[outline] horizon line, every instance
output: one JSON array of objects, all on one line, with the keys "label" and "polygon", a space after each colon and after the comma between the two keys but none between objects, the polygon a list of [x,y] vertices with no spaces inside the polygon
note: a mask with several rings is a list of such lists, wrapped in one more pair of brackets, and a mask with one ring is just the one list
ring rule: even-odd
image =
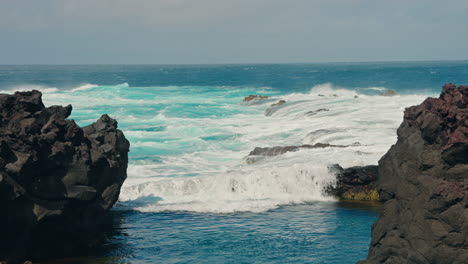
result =
[{"label": "horizon line", "polygon": [[69,64],[57,63],[22,63],[4,64],[0,64],[0,66],[118,66],[116,65],[141,66],[162,65],[167,66],[171,65],[178,66],[194,66],[198,65],[202,66],[215,65],[281,65],[288,64],[292,65],[311,64],[360,64],[383,63],[420,63],[443,62],[468,62],[468,59],[450,60],[451,59],[447,60],[394,60],[384,61],[386,60],[378,61],[332,61],[310,62],[247,62],[243,63],[241,62],[209,63],[73,63]]}]

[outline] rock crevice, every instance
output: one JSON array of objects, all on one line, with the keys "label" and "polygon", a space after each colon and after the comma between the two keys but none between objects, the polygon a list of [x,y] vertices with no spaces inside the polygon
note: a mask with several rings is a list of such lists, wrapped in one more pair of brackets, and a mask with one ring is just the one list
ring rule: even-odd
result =
[{"label": "rock crevice", "polygon": [[372,229],[372,238],[368,257],[363,263],[468,263],[468,112],[468,86],[457,87],[453,84],[446,84],[439,98],[428,98],[422,104],[406,109],[403,122],[397,130],[398,140],[380,160],[377,186],[381,198],[384,202],[384,211]]},{"label": "rock crevice", "polygon": [[2,215],[0,222],[0,229],[2,236],[0,243],[0,259],[16,261],[26,258],[40,258],[56,251],[69,252],[79,247],[85,247],[100,239],[100,234],[108,219],[108,211],[117,201],[121,186],[126,178],[129,144],[121,131],[117,129],[117,121],[105,115],[91,125],[81,128],[72,120],[65,119],[71,115],[72,106],[51,106],[46,108],[42,102],[40,91],[29,92],[17,92],[12,95],[0,94],[0,208]]}]

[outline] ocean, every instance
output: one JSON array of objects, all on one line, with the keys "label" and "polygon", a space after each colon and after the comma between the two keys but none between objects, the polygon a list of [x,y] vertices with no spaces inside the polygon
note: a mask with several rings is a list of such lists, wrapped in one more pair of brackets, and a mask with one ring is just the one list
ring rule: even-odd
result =
[{"label": "ocean", "polygon": [[[468,84],[468,61],[449,62],[333,63],[309,64],[173,65],[0,65],[0,92],[36,89],[42,91],[45,106],[73,104],[72,117],[79,125],[88,125],[105,113],[118,120],[119,125],[130,142],[128,177],[121,191],[120,198],[113,210],[115,218],[114,235],[99,251],[87,256],[69,259],[67,263],[330,263],[353,263],[366,257],[372,223],[377,219],[380,209],[378,204],[339,201],[322,193],[323,187],[334,183],[335,177],[327,168],[332,164],[339,164],[343,167],[377,164],[379,159],[397,139],[396,132],[406,107],[421,103],[426,97],[438,95],[444,83]],[[300,150],[269,157],[246,158],[255,147],[294,146],[324,143],[347,146]],[[262,100],[242,101],[250,94],[268,96]],[[390,90],[396,91],[396,96],[380,96]],[[281,99],[286,102],[275,106]]]}]

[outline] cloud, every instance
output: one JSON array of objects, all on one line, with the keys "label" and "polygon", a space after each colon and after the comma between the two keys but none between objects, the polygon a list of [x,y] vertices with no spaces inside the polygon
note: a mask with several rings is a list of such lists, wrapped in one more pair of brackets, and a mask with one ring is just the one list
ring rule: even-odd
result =
[{"label": "cloud", "polygon": [[[46,0],[36,1],[14,0],[0,0],[0,33],[4,38],[0,54],[5,60],[26,62],[31,61],[70,63],[165,63],[218,62],[331,61],[370,60],[406,60],[467,58],[467,48],[460,43],[468,41],[468,18],[463,11],[468,9],[468,2],[461,0],[438,1],[434,0],[392,0],[187,0]],[[451,39],[459,39],[450,50],[444,43]]]}]

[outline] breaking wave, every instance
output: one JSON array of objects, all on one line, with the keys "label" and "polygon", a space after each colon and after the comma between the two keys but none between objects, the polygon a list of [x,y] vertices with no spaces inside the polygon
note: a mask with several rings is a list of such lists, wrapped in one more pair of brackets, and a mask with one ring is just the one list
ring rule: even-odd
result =
[{"label": "breaking wave", "polygon": [[[265,211],[281,205],[334,200],[322,193],[323,187],[334,182],[334,177],[326,168],[331,164],[338,163],[344,167],[361,165],[374,164],[396,140],[396,129],[401,121],[404,108],[421,102],[427,95],[398,95],[390,97],[360,93],[361,90],[384,91],[385,87],[371,87],[359,89],[348,89],[328,83],[315,86],[307,93],[287,93],[262,87],[208,87],[198,86],[132,87],[125,83],[120,85],[106,86],[87,84],[68,90],[46,87],[33,88],[44,92],[43,98],[46,105],[71,103],[74,109],[71,117],[81,125],[87,125],[106,113],[117,119],[121,128],[131,143],[130,161],[128,175],[120,196],[120,206],[146,212],[173,211],[188,211],[226,213],[244,211]],[[345,148],[304,149],[272,157],[264,157],[253,163],[247,163],[245,157],[256,147],[293,146],[316,143],[324,143],[349,146]],[[242,103],[243,98],[250,94],[260,94],[270,97],[248,105]],[[26,86],[15,89],[28,90],[33,89]]]}]

